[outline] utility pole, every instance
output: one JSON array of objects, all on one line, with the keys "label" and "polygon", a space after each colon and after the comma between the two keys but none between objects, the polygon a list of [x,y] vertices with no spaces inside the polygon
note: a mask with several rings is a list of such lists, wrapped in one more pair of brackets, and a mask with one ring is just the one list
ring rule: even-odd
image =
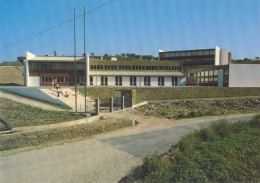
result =
[{"label": "utility pole", "polygon": [[85,5],[84,7],[84,60],[85,74],[85,81],[84,79],[85,83],[84,81],[85,93],[85,113],[87,113],[87,98],[86,94],[87,96],[87,90],[86,92],[87,88],[87,66],[86,53],[85,38],[86,38],[85,35]]},{"label": "utility pole", "polygon": [[77,83],[77,79],[76,66],[76,32],[75,34],[76,29],[75,14],[75,7],[74,10],[74,70],[75,76],[74,74],[75,80],[74,79],[75,87],[75,111],[77,114],[77,85],[76,87]]}]

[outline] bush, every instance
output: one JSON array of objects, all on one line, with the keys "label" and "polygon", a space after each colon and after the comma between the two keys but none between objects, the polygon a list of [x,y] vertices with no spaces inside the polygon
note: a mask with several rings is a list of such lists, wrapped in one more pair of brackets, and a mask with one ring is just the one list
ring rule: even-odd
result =
[{"label": "bush", "polygon": [[66,127],[55,129],[46,130],[34,132],[16,134],[12,135],[5,136],[1,136],[0,141],[0,151],[8,150],[30,146],[37,146],[46,144],[50,144],[56,142],[61,142],[66,141],[77,138],[86,138],[96,134],[102,133],[125,127],[132,125],[131,120],[125,119],[118,120],[114,120],[110,119],[109,121],[105,121],[85,124]]},{"label": "bush", "polygon": [[131,182],[137,181],[146,182],[260,182],[260,145],[260,129],[259,125],[260,119],[260,114],[248,122],[241,122],[230,124],[223,120],[217,123],[212,123],[210,127],[199,130],[182,138],[180,142],[174,146],[171,147],[166,153],[158,155],[158,154],[151,155],[145,158],[143,165],[139,168],[141,175]]}]

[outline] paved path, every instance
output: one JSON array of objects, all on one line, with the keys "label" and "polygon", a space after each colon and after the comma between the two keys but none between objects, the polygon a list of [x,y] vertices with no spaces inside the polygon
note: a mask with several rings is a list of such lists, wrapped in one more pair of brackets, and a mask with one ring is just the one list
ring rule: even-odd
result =
[{"label": "paved path", "polygon": [[40,108],[47,110],[64,111],[63,109],[58,108],[54,106],[49,105],[38,101],[23,97],[15,95],[10,94],[3,92],[0,91],[0,97],[12,100],[18,102],[29,105]]},{"label": "paved path", "polygon": [[91,139],[84,140],[82,141],[25,152],[0,158],[0,178],[1,182],[64,182],[117,182],[134,167],[140,165],[142,158],[146,154],[156,152],[162,152],[166,150],[173,144],[178,142],[181,136],[201,127],[201,125],[208,125],[210,122],[225,118],[233,121],[237,121],[241,119],[248,120],[252,118],[253,114],[234,115],[230,115],[218,117],[208,117],[191,119],[175,120],[162,119],[158,118],[142,116],[135,116],[126,111],[118,113],[116,117],[128,116],[140,121],[140,125],[127,128],[95,136]]}]

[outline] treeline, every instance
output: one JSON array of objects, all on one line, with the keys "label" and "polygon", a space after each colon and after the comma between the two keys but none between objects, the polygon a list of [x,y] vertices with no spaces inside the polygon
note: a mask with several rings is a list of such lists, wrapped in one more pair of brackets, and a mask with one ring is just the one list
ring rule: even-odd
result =
[{"label": "treeline", "polygon": [[5,61],[2,63],[0,63],[0,66],[22,66],[23,64],[21,62],[17,61]]},{"label": "treeline", "polygon": [[[107,57],[115,57],[119,60],[144,60],[151,61],[159,59],[157,58],[159,57],[155,57],[152,55],[141,55],[133,53],[124,53],[112,55],[110,55],[106,53],[102,56]],[[91,57],[93,57],[96,55],[93,53],[91,53]]]},{"label": "treeline", "polygon": [[260,57],[254,57],[256,58],[250,58],[238,59],[234,59],[231,61],[236,62],[249,62],[260,61]]}]

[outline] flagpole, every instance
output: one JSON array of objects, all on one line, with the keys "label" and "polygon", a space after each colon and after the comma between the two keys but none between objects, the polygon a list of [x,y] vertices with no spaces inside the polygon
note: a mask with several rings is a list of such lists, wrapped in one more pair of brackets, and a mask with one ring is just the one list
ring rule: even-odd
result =
[{"label": "flagpole", "polygon": [[75,80],[74,78],[75,88],[75,111],[77,114],[77,85],[76,87],[77,83],[77,79],[76,66],[76,35],[75,31],[76,33],[76,29],[75,14],[75,7],[74,9],[74,70],[75,76],[74,74]]},{"label": "flagpole", "polygon": [[85,32],[85,5],[84,8],[84,58],[85,72],[85,80],[84,84],[85,88],[85,113],[87,113],[87,90],[86,92],[87,88],[87,70],[86,66],[87,68],[86,52],[85,39],[86,41]]}]

